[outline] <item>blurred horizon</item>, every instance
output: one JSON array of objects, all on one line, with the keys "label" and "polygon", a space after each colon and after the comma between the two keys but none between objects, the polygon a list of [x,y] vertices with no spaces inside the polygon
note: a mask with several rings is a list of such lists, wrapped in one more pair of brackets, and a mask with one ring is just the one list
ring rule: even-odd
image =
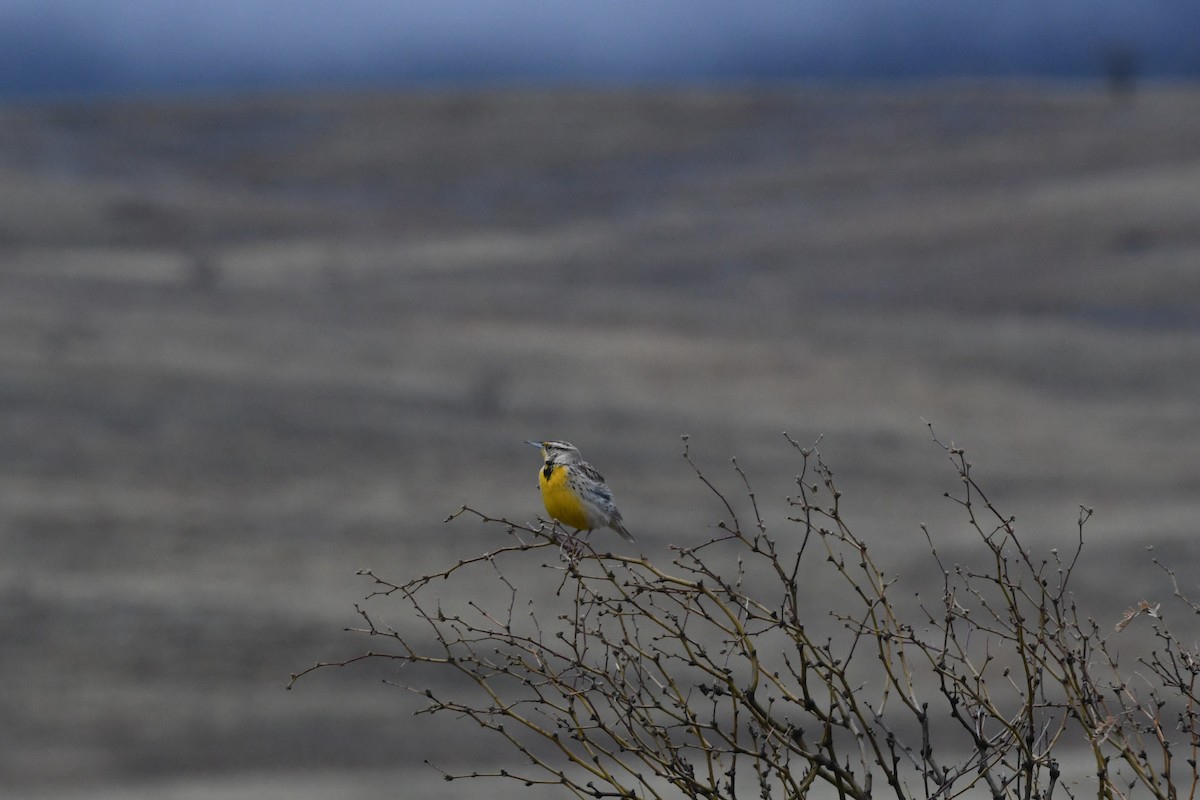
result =
[{"label": "blurred horizon", "polygon": [[[474,785],[446,785],[439,770],[507,769],[516,757],[459,719],[415,716],[425,698],[398,690],[391,664],[324,672],[287,693],[288,677],[311,664],[361,654],[359,603],[405,635],[426,628],[402,603],[375,592],[361,570],[403,582],[508,544],[501,527],[445,518],[468,503],[495,518],[531,523],[542,511],[530,438],[567,438],[604,472],[638,543],[597,538],[676,570],[735,508],[793,548],[797,457],[779,432],[820,445],[845,497],[846,518],[910,599],[942,597],[945,562],[969,568],[981,556],[949,491],[961,483],[923,421],[978,459],[978,477],[1036,555],[1080,546],[1079,507],[1095,508],[1071,606],[1107,628],[1138,603],[1200,593],[1190,574],[1165,580],[1162,565],[1185,564],[1197,539],[1200,360],[1200,0],[963,3],[959,0],[599,3],[219,0],[10,0],[0,5],[0,453],[0,670],[13,690],[1,694],[0,794],[40,800],[228,800],[478,796]],[[559,561],[538,557],[470,588],[430,583],[451,604],[515,609],[516,584],[549,623],[571,602]],[[801,588],[811,634],[841,635],[841,577],[811,562]],[[690,454],[736,501],[724,508],[679,454],[685,432]],[[1074,759],[1058,785],[1082,797],[1095,763]],[[1121,633],[1122,653],[1155,647],[1150,625]],[[1200,619],[1189,613],[1179,641],[1200,641]],[[492,800],[529,797],[519,785]],[[431,688],[472,691],[452,679]]]},{"label": "blurred horizon", "polygon": [[46,97],[298,89],[524,85],[634,86],[648,84],[815,81],[915,81],[960,78],[1103,80],[1191,79],[1200,76],[1200,4],[1192,0],[1161,0],[1133,5],[1111,0],[1064,0],[1051,6],[1024,0],[999,5],[963,4],[948,0],[921,0],[901,8],[881,0],[853,0],[831,7],[817,2],[728,4],[671,0],[642,4],[623,1],[552,5],[520,0],[473,0],[451,6],[369,0],[334,7],[311,0],[218,0],[205,4],[124,0],[11,0],[0,13],[0,101]]}]

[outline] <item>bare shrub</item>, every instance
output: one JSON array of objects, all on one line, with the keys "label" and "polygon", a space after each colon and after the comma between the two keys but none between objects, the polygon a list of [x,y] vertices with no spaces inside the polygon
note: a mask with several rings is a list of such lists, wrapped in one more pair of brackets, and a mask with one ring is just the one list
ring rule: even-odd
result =
[{"label": "bare shrub", "polygon": [[[291,680],[320,668],[381,658],[459,678],[438,683],[458,689],[436,692],[427,685],[405,686],[425,700],[420,713],[463,716],[498,736],[526,764],[522,769],[446,774],[447,779],[496,777],[559,788],[576,797],[803,797],[811,791],[863,800],[883,791],[898,797],[951,798],[966,794],[1025,799],[1088,793],[1102,798],[1195,796],[1197,782],[1197,650],[1171,634],[1157,605],[1140,603],[1113,630],[1080,612],[1068,587],[1079,566],[1090,509],[1080,507],[1077,544],[1069,554],[1036,554],[1021,541],[1013,521],[987,499],[963,451],[938,439],[961,483],[948,497],[961,508],[980,563],[944,563],[927,531],[926,545],[942,576],[937,598],[899,601],[896,586],[847,524],[832,472],[815,446],[803,446],[784,435],[798,455],[797,494],[787,500],[795,527],[776,537],[763,522],[750,481],[733,463],[753,518],[743,522],[723,492],[696,467],[685,446],[683,457],[726,510],[717,535],[693,547],[675,546],[668,564],[606,552],[549,524],[523,525],[464,508],[450,518],[471,515],[508,533],[507,545],[400,584],[364,571],[374,585],[370,599],[401,599],[424,625],[426,636],[413,636],[379,623],[375,613],[357,605],[363,626],[352,629],[388,644],[344,662],[315,664]],[[1127,625],[1145,616],[1157,645],[1123,664],[1109,644]],[[821,569],[833,571],[838,587],[824,610],[802,603],[804,582]],[[476,601],[481,580],[502,584],[507,601],[488,608]],[[1091,765],[1064,778],[1063,755]],[[1176,600],[1189,612],[1200,611],[1181,591],[1169,570]],[[550,582],[510,580],[510,576],[551,575]],[[819,634],[816,618],[837,620]]]}]

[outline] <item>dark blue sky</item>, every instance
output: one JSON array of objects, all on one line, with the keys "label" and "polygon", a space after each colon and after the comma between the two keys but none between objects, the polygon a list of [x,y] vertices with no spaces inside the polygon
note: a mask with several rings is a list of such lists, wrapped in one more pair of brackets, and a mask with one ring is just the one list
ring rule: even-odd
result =
[{"label": "dark blue sky", "polygon": [[667,82],[806,80],[903,80],[948,77],[1101,78],[1116,53],[1126,54],[1139,75],[1152,78],[1200,78],[1200,0],[791,0],[787,2],[690,0],[341,0],[6,0],[0,8],[0,96],[13,96],[348,86],[459,84],[651,84]]}]

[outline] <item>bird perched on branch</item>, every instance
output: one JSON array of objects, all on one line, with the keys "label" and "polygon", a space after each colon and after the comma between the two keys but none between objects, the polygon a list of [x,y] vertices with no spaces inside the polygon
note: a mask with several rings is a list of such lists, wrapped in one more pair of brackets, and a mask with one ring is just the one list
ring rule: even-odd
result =
[{"label": "bird perched on branch", "polygon": [[613,496],[602,475],[582,458],[578,449],[567,442],[551,440],[541,442],[527,441],[527,443],[540,449],[545,462],[539,473],[539,484],[545,508],[551,517],[579,531],[590,531],[602,527],[611,528],[631,543],[635,539],[623,525],[622,516],[613,501]]}]

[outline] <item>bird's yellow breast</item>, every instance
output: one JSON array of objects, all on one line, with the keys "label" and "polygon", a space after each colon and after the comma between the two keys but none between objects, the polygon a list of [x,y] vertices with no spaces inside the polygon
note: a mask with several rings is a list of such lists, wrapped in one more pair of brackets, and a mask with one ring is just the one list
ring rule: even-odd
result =
[{"label": "bird's yellow breast", "polygon": [[589,530],[591,527],[583,504],[568,484],[569,469],[562,465],[548,465],[539,472],[539,483],[545,507],[550,516],[569,526],[581,530]]}]

